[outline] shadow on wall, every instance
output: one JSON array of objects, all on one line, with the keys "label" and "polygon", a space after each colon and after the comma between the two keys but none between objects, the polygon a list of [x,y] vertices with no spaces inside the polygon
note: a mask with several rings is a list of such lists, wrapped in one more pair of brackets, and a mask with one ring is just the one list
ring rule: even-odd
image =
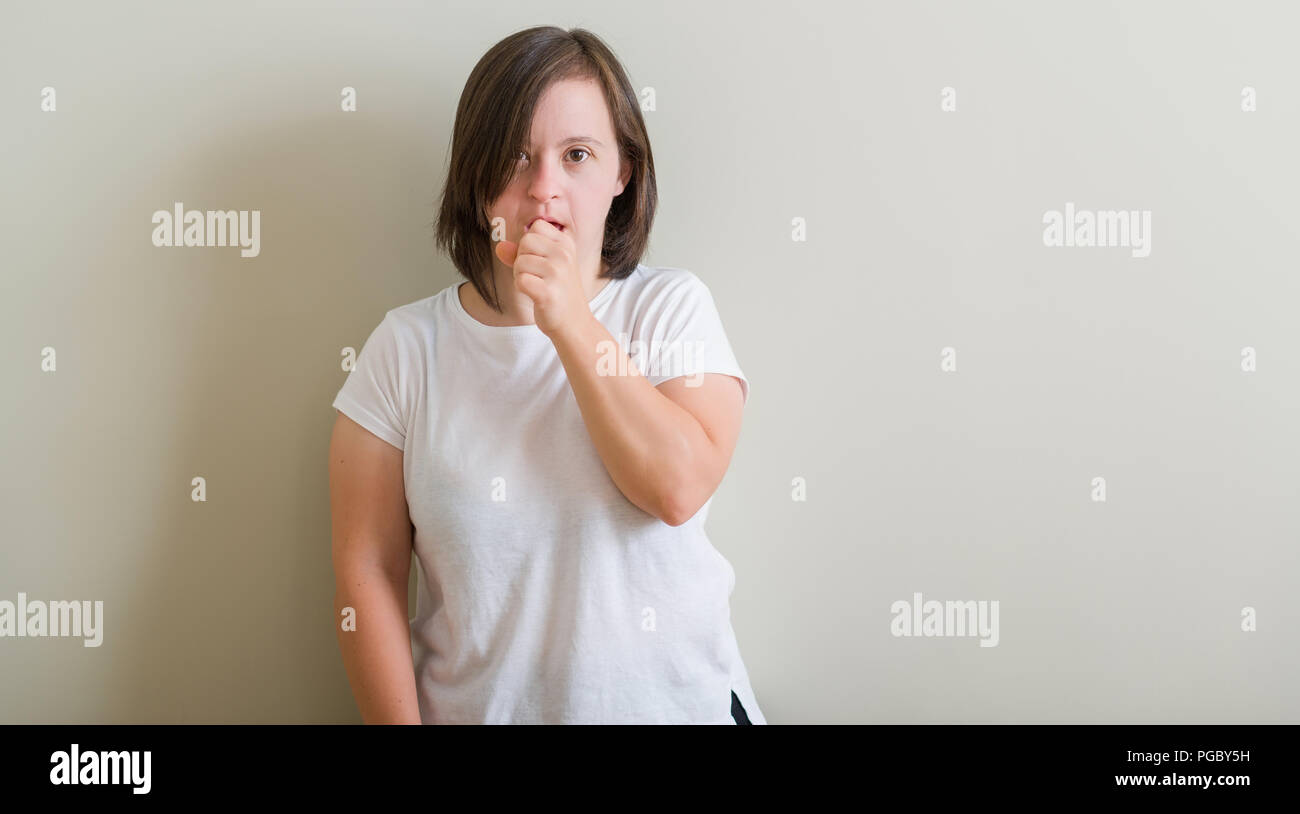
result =
[{"label": "shadow on wall", "polygon": [[[148,436],[160,457],[132,464],[161,484],[133,509],[154,519],[145,538],[116,541],[140,565],[106,627],[114,658],[99,681],[105,695],[99,721],[123,723],[359,722],[334,632],[327,454],[335,412],[330,405],[347,374],[340,367],[342,347],[359,349],[388,309],[437,292],[456,278],[449,261],[435,256],[432,240],[433,202],[442,185],[451,121],[430,132],[431,114],[418,109],[400,113],[331,113],[208,138],[193,151],[177,138],[167,166],[125,197],[119,229],[144,245],[129,261],[142,263],[157,282],[132,291],[122,312],[138,331],[148,324],[154,351],[166,360],[149,378],[158,400],[140,414],[161,418],[115,429],[122,458],[132,458],[131,435]],[[244,259],[237,247],[155,248],[148,241],[151,213],[180,202],[189,210],[260,209],[260,254]],[[205,478],[206,502],[191,501],[194,477]],[[450,86],[429,99],[456,98]]]}]

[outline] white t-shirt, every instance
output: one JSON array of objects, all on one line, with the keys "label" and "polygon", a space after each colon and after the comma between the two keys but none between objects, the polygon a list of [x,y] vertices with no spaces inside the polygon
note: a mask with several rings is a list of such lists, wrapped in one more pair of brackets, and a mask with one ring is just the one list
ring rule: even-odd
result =
[{"label": "white t-shirt", "polygon": [[[735,582],[732,566],[711,544],[703,528],[711,498],[691,520],[674,528],[630,503],[611,479],[587,431],[565,371],[551,340],[534,325],[488,327],[469,315],[458,298],[461,282],[430,297],[392,309],[368,338],[332,406],[403,452],[405,488],[420,567],[416,617],[409,621],[421,719],[425,723],[665,723],[732,724],[731,692],[735,691],[752,723],[765,725],[731,626],[729,600]],[[653,386],[679,375],[716,372],[740,378],[747,402],[749,387],[726,338],[710,289],[691,271],[640,265],[625,279],[608,281],[588,304]]]}]

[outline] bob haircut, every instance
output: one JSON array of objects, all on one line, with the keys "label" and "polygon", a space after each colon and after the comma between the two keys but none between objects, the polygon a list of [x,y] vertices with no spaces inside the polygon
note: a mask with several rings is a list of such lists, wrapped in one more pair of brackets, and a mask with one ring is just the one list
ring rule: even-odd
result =
[{"label": "bob haircut", "polygon": [[513,180],[519,150],[525,150],[537,101],[552,84],[566,79],[594,79],[602,86],[622,160],[632,167],[625,189],[613,199],[605,224],[601,258],[610,270],[600,276],[620,280],[631,274],[645,252],[657,204],[657,190],[650,143],[637,96],[620,62],[600,38],[586,30],[539,26],[512,33],[492,47],[475,65],[460,96],[454,126],[449,165],[435,229],[437,246],[449,255],[454,265],[493,309],[502,314],[493,273],[494,250],[487,210]]}]

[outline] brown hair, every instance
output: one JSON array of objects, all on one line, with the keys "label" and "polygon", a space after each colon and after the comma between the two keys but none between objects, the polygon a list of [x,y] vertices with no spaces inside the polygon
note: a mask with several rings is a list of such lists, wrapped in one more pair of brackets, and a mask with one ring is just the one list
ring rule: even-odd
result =
[{"label": "brown hair", "polygon": [[527,142],[536,103],[551,84],[568,79],[595,79],[602,85],[622,159],[632,167],[627,185],[613,201],[607,215],[601,257],[609,268],[608,279],[623,279],[632,273],[646,250],[657,203],[657,191],[650,143],[636,93],[616,56],[600,38],[586,30],[541,25],[511,34],[489,49],[474,67],[462,91],[455,119],[448,170],[435,230],[437,244],[491,307],[501,313],[492,272],[494,251],[486,209],[513,180],[518,152]]}]

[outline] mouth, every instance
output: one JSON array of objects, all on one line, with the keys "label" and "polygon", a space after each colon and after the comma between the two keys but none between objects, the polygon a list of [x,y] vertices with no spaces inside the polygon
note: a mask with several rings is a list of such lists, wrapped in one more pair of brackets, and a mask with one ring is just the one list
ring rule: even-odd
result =
[{"label": "mouth", "polygon": [[528,225],[529,229],[538,220],[545,220],[558,228],[562,232],[566,230],[566,227],[562,224],[552,219],[538,217],[531,220]]}]

